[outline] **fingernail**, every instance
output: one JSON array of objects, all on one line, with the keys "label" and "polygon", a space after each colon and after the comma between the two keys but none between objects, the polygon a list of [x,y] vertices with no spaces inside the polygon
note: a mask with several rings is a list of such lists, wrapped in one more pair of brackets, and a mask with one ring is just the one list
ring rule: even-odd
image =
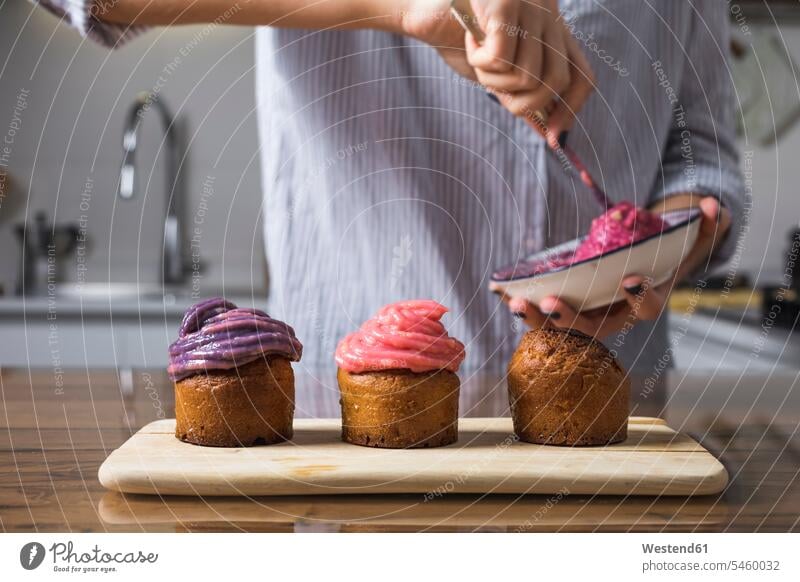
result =
[{"label": "fingernail", "polygon": [[559,146],[563,149],[565,147],[567,138],[569,133],[568,130],[563,130],[558,137],[558,142]]},{"label": "fingernail", "polygon": [[489,92],[487,94],[490,100],[491,100],[495,103],[500,104],[499,98],[493,93]]},{"label": "fingernail", "polygon": [[514,317],[521,319],[525,319],[526,315],[524,312],[513,312]]},{"label": "fingernail", "polygon": [[555,311],[553,312],[543,312],[543,315],[553,320],[557,320],[560,319],[561,315],[559,312]]},{"label": "fingernail", "polygon": [[503,291],[496,289],[495,289],[491,292],[498,296],[502,297],[503,295]]},{"label": "fingernail", "polygon": [[624,287],[624,290],[628,293],[635,296],[640,294],[641,293],[643,289],[643,285],[642,284],[638,284],[633,286],[628,287]]}]

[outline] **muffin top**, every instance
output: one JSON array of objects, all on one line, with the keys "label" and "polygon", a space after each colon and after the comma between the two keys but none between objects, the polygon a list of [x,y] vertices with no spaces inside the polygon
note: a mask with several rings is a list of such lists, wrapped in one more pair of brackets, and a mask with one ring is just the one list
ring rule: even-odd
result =
[{"label": "muffin top", "polygon": [[263,356],[281,356],[293,361],[299,361],[302,355],[302,345],[289,325],[270,317],[263,310],[239,308],[233,303],[218,297],[200,302],[189,308],[185,314],[179,330],[178,339],[169,346],[168,374],[174,382],[192,375],[211,370],[227,370],[252,362]]},{"label": "muffin top", "polygon": [[594,373],[600,368],[624,374],[624,370],[606,346],[592,337],[575,330],[567,329],[546,328],[529,331],[524,335],[510,364],[512,368],[517,366],[534,367],[537,371],[554,370],[568,373],[585,369]]},{"label": "muffin top", "polygon": [[397,369],[419,373],[441,370],[456,372],[465,356],[464,344],[448,335],[439,319],[449,310],[433,300],[409,300],[386,305],[373,317],[362,324],[359,330],[347,336],[338,343],[335,356],[338,366],[347,372],[356,373]]}]

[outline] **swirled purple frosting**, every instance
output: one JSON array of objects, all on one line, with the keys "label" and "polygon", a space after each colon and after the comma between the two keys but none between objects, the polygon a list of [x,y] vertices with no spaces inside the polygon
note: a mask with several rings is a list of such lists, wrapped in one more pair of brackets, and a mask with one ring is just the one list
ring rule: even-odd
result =
[{"label": "swirled purple frosting", "polygon": [[174,382],[192,375],[210,370],[228,370],[254,361],[266,355],[279,355],[293,361],[299,361],[302,355],[302,344],[296,337],[293,328],[285,323],[270,317],[261,310],[249,308],[239,308],[233,303],[222,298],[213,298],[194,304],[186,313],[180,326],[178,339],[170,345],[168,374]]}]

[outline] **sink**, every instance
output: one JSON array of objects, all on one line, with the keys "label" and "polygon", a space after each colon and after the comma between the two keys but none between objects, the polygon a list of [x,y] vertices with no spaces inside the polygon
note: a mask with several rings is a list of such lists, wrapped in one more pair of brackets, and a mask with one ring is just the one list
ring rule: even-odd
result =
[{"label": "sink", "polygon": [[189,305],[203,298],[218,296],[224,296],[246,305],[252,302],[262,304],[267,294],[266,290],[237,287],[226,287],[222,289],[203,289],[199,296],[193,296],[193,288],[181,285],[171,285],[163,286],[157,283],[113,282],[93,282],[81,284],[64,283],[57,286],[55,292],[55,297],[70,301],[81,301],[85,303],[133,302],[162,303],[168,306],[179,304]]},{"label": "sink", "polygon": [[173,304],[178,298],[188,298],[192,291],[184,287],[165,287],[152,283],[110,283],[62,284],[56,288],[55,295],[61,298],[87,301],[140,300],[162,300],[168,304]]}]

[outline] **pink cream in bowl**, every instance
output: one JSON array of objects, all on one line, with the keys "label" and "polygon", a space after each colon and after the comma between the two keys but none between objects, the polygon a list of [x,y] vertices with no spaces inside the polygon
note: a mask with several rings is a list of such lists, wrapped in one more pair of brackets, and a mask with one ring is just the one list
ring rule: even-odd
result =
[{"label": "pink cream in bowl", "polygon": [[351,373],[357,373],[398,369],[419,373],[441,370],[456,372],[465,356],[464,344],[448,335],[440,319],[448,310],[434,300],[409,300],[386,305],[374,316],[363,324],[360,329],[341,340],[336,349],[335,358],[339,367]]}]

